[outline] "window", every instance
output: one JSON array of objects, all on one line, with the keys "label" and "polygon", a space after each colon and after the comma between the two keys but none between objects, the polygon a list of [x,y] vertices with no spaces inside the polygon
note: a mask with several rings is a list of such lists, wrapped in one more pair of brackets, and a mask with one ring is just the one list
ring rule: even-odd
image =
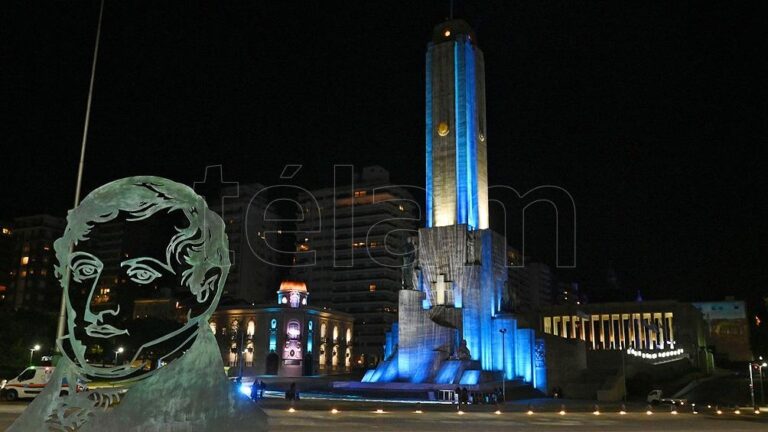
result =
[{"label": "window", "polygon": [[31,379],[35,377],[36,371],[35,369],[28,369],[18,376],[18,381],[26,381]]},{"label": "window", "polygon": [[246,332],[247,336],[252,337],[255,333],[255,323],[253,320],[249,320],[248,324],[247,325],[247,330]]},{"label": "window", "polygon": [[374,283],[371,283],[369,286],[369,291],[371,292],[375,292],[377,287],[378,286]]},{"label": "window", "polygon": [[21,259],[21,265],[27,265],[29,262],[29,257],[27,256],[23,256]]},{"label": "window", "polygon": [[354,197],[363,197],[367,195],[367,191],[363,190],[359,190],[361,191],[355,191],[354,193]]},{"label": "window", "polygon": [[5,235],[11,235],[11,233],[12,233],[10,229],[6,228],[2,228],[2,234]]},{"label": "window", "polygon": [[211,330],[214,335],[216,334],[216,327],[217,327],[215,322],[210,322],[210,324],[209,325]]}]

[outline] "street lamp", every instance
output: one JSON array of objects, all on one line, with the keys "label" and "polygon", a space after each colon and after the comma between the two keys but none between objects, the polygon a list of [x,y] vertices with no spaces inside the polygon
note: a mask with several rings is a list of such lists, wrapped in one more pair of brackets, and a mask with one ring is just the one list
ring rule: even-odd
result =
[{"label": "street lamp", "polygon": [[[768,367],[768,362],[762,362],[759,366],[760,389],[761,401],[761,405],[764,406],[765,404],[764,383],[764,381],[762,369],[766,367]],[[760,360],[762,360],[762,357],[760,357]]]},{"label": "street lamp", "polygon": [[123,347],[119,347],[116,351],[115,349],[115,365],[117,365],[118,355],[124,352],[124,348]]},{"label": "street lamp", "polygon": [[753,408],[756,408],[755,398],[754,383],[753,369],[757,368],[759,373],[761,388],[761,405],[765,405],[764,396],[764,388],[762,368],[764,367],[768,367],[768,362],[750,362],[748,368],[749,372],[750,386],[749,384],[752,404]]},{"label": "street lamp", "polygon": [[506,392],[505,383],[506,379],[505,374],[506,370],[505,365],[506,360],[505,349],[505,335],[507,331],[506,327],[498,330],[502,336],[502,398],[505,403],[506,401]]},{"label": "street lamp", "polygon": [[33,353],[41,349],[41,347],[39,344],[35,344],[31,349],[30,347],[30,357],[29,364],[32,365],[33,361]]}]

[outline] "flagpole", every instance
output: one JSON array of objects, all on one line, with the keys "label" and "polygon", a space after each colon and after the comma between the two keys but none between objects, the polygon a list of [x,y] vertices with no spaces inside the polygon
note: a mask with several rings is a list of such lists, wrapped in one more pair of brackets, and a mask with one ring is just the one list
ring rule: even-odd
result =
[{"label": "flagpole", "polygon": [[[94,85],[100,38],[104,5],[104,0],[101,0],[94,48],[92,62],[84,125],[78,169],[74,202],[73,209],[79,205],[80,199],[85,154],[90,118]],[[66,303],[63,291],[62,293],[56,336],[57,341],[64,336],[64,332],[66,316]],[[64,272],[63,277],[65,281],[69,278],[68,266],[63,264]],[[55,345],[58,352],[58,343]]]}]

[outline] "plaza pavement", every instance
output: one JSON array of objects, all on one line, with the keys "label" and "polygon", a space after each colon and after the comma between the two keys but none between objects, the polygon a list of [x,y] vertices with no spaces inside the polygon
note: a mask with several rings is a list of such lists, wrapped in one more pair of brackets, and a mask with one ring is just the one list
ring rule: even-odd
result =
[{"label": "plaza pavement", "polygon": [[[438,432],[459,431],[505,431],[510,430],[533,431],[669,431],[679,432],[730,431],[768,431],[768,411],[756,416],[751,410],[742,409],[740,414],[735,414],[735,408],[722,408],[721,416],[703,406],[700,414],[692,414],[690,408],[680,410],[677,415],[671,414],[669,407],[656,407],[652,415],[647,415],[645,406],[637,404],[626,406],[627,414],[619,414],[620,404],[600,406],[600,415],[593,414],[594,405],[586,401],[555,401],[548,399],[514,402],[502,407],[479,405],[464,407],[459,415],[455,406],[444,404],[421,404],[350,401],[304,400],[293,404],[281,399],[269,398],[258,402],[269,416],[270,430],[295,432],[324,431],[340,432],[345,431],[434,431]],[[29,402],[1,402],[0,407],[0,430],[4,430],[27,406]],[[560,415],[561,404],[565,405],[565,415]],[[533,408],[533,415],[526,414],[529,407]]]}]

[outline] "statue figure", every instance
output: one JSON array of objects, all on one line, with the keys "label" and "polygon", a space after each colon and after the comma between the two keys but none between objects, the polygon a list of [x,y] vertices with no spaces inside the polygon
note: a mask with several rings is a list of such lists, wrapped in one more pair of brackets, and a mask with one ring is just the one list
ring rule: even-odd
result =
[{"label": "statue figure", "polygon": [[[204,199],[187,186],[158,177],[142,176],[117,180],[96,189],[68,214],[66,232],[53,244],[57,259],[56,274],[64,291],[68,332],[57,341],[62,354],[50,382],[8,430],[13,431],[163,431],[266,430],[266,415],[232,386],[226,378],[220,352],[208,322],[219,301],[230,266],[228,243],[222,219],[207,207]],[[122,315],[130,312],[114,306],[94,310],[93,299],[98,293],[106,258],[95,255],[88,235],[100,225],[114,220],[125,220],[126,233],[140,232],[150,227],[167,226],[168,238],[155,240],[157,231],[140,238],[119,262],[119,278],[125,280],[120,289],[142,289],[174,286],[189,291],[191,305],[185,310],[186,322],[157,339],[145,340],[131,328]],[[125,334],[141,341],[128,362],[100,366],[86,361],[88,349],[99,344],[108,344]],[[149,351],[164,353],[159,360],[167,365],[146,371],[139,359]],[[109,381],[113,388],[75,391],[76,384],[93,380]],[[61,390],[67,385],[68,395]]]},{"label": "statue figure", "polygon": [[459,360],[469,360],[471,359],[471,355],[470,351],[467,346],[467,342],[466,339],[462,339],[461,343],[457,351],[457,356]]}]

